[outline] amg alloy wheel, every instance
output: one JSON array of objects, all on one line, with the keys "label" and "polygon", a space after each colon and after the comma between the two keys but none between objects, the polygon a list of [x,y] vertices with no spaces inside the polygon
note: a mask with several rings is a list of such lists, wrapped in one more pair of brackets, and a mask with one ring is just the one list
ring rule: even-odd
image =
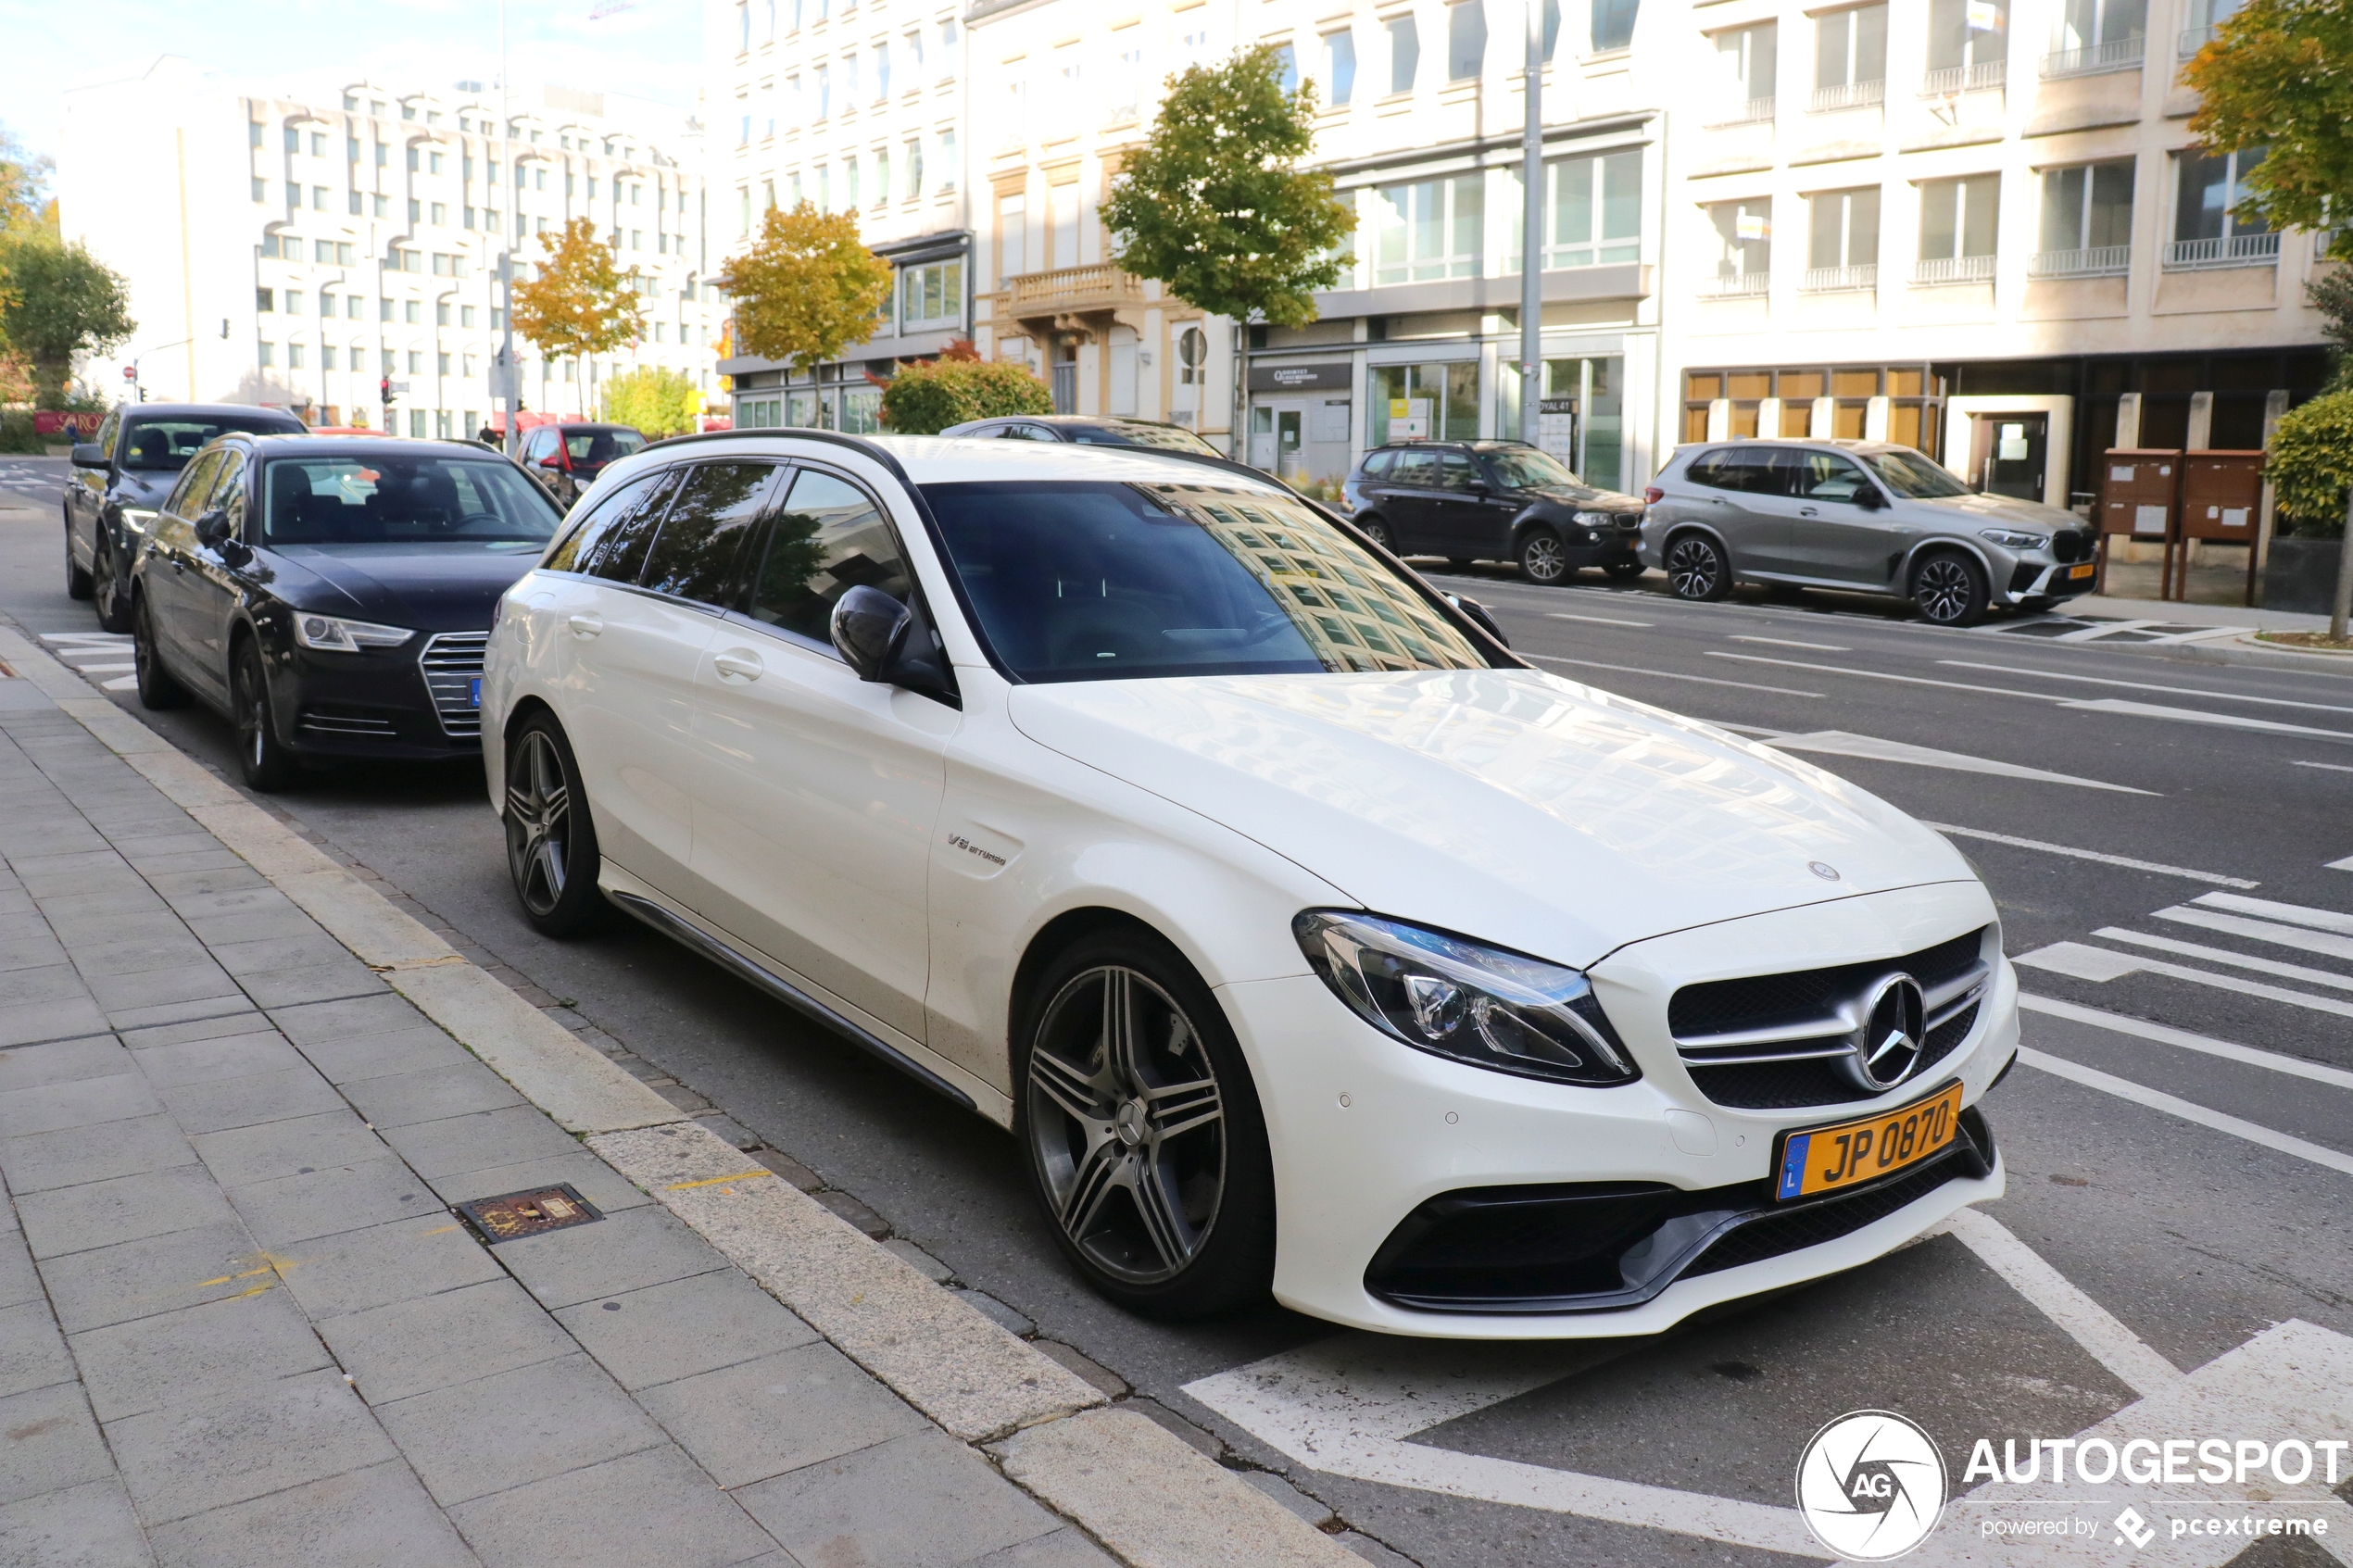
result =
[{"label": "amg alloy wheel", "polygon": [[511,740],[506,760],[506,802],[503,815],[510,875],[528,921],[545,935],[562,937],[588,929],[602,913],[603,902],[596,883],[599,856],[575,761],[566,739],[553,720],[543,715],[527,721]]},{"label": "amg alloy wheel", "polygon": [[1046,1000],[1027,1033],[1018,1123],[1035,1183],[1064,1251],[1106,1296],[1153,1315],[1183,1318],[1223,1309],[1264,1292],[1272,1269],[1271,1175],[1256,1101],[1215,1001],[1181,961],[1144,942],[1114,937],[1085,942],[1041,979]]},{"label": "amg alloy wheel", "polygon": [[1698,602],[1719,600],[1730,591],[1731,573],[1721,549],[1711,540],[1700,533],[1687,533],[1670,542],[1665,561],[1670,590],[1680,598]]}]

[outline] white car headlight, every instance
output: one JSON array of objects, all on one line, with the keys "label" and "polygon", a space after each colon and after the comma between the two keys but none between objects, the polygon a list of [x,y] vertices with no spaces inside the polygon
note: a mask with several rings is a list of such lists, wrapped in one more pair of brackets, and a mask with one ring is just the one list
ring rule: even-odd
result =
[{"label": "white car headlight", "polygon": [[2047,535],[2021,531],[2000,529],[1981,530],[1980,536],[1988,541],[2009,549],[2029,550],[2045,547],[2050,541]]},{"label": "white car headlight", "polygon": [[1294,935],[1313,969],[1348,1006],[1369,1022],[1416,1049],[1500,1073],[1564,1083],[1605,1086],[1633,1081],[1640,1072],[1616,1035],[1584,975],[1577,970],[1378,916],[1333,910],[1305,910],[1293,920]]},{"label": "white car headlight", "polygon": [[119,514],[127,526],[134,533],[144,534],[158,513],[156,508],[127,507],[119,508]]},{"label": "white car headlight", "polygon": [[1606,528],[1615,526],[1616,521],[1612,515],[1605,512],[1587,510],[1579,510],[1574,515],[1574,521],[1579,525],[1591,528]]},{"label": "white car headlight", "polygon": [[415,634],[408,629],[296,611],[293,621],[296,641],[305,647],[328,651],[358,651],[362,648],[397,647]]}]

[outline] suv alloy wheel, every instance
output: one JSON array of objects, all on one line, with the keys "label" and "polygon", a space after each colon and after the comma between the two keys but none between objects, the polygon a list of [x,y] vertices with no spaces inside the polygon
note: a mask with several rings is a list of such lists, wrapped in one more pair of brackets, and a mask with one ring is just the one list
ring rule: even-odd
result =
[{"label": "suv alloy wheel", "polygon": [[1680,598],[1696,602],[1720,600],[1731,590],[1730,568],[1720,547],[1703,533],[1688,533],[1670,541],[1665,561],[1670,590]]}]

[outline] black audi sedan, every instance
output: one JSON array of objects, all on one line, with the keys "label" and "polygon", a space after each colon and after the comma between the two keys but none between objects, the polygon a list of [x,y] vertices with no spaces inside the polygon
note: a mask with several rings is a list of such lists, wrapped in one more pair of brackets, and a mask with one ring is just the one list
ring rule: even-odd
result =
[{"label": "black audi sedan", "polygon": [[234,434],[217,439],[188,465],[157,516],[130,579],[131,612],[138,696],[148,709],[174,707],[192,695],[234,722],[245,781],[259,791],[284,787],[307,759],[436,759],[479,753],[480,674],[494,604],[535,562],[561,519],[554,501],[510,459],[468,442]]},{"label": "black audi sedan", "polygon": [[203,447],[226,432],[303,433],[305,427],[296,417],[283,410],[239,405],[182,404],[131,404],[110,411],[90,442],[74,445],[69,460],[76,471],[63,498],[68,592],[73,599],[94,599],[100,627],[114,633],[131,630],[128,588],[131,565],[148,527],[186,465]]},{"label": "black audi sedan", "polygon": [[1549,585],[1567,583],[1583,567],[1597,567],[1613,579],[1638,577],[1644,569],[1639,558],[1643,502],[1589,484],[1549,453],[1517,441],[1414,442],[1384,445],[1368,452],[1342,486],[1357,526],[1400,555],[1441,556],[1458,568],[1478,560],[1515,560],[1529,582]]}]

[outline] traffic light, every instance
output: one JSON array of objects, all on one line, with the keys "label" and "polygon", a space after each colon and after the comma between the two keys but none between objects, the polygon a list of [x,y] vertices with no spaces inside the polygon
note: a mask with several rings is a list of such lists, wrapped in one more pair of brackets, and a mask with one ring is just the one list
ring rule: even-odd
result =
[{"label": "traffic light", "polygon": [[380,377],[380,403],[388,409],[395,402],[396,398],[390,376]]}]

